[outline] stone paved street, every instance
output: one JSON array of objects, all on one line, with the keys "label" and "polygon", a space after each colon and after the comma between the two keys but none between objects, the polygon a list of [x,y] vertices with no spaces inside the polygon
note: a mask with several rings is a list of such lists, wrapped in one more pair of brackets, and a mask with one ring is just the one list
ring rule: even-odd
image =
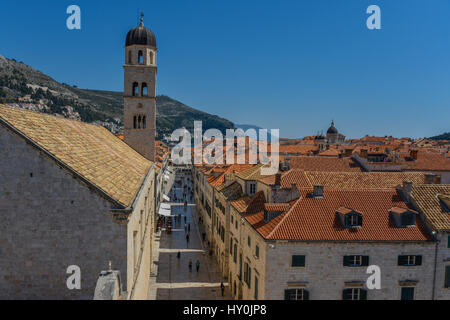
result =
[{"label": "stone paved street", "polygon": [[[151,286],[148,299],[173,300],[204,300],[231,299],[228,288],[228,284],[224,282],[226,288],[224,297],[221,296],[220,284],[222,279],[215,259],[206,253],[199,229],[195,204],[189,204],[186,210],[182,203],[172,203],[172,214],[182,214],[181,222],[174,222],[172,233],[168,234],[163,228],[160,238],[155,243],[155,255],[157,255],[156,266],[151,282]],[[190,240],[188,246],[186,240],[186,234],[184,224],[184,216],[188,225],[190,222]],[[182,198],[182,190],[176,189],[177,198]],[[196,260],[200,261],[200,268],[198,274],[196,270]],[[189,271],[189,261],[192,261],[192,271]],[[177,252],[180,252],[180,259],[177,258]]]}]

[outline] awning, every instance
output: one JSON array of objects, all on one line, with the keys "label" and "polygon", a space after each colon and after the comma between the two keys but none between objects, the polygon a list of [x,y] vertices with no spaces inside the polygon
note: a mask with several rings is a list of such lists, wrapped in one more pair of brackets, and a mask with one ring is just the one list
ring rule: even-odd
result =
[{"label": "awning", "polygon": [[171,210],[163,209],[165,208],[160,208],[158,212],[159,215],[166,216],[172,216],[171,214]]},{"label": "awning", "polygon": [[167,203],[161,203],[160,206],[160,208],[164,209],[169,210],[171,209],[171,205]]}]

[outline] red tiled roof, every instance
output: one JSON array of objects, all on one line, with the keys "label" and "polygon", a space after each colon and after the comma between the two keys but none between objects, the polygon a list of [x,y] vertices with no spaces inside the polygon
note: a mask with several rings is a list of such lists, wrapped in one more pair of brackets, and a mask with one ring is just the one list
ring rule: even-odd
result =
[{"label": "red tiled roof", "polygon": [[[401,228],[397,227],[390,216],[389,211],[392,207],[408,208],[396,190],[364,190],[324,191],[324,198],[312,198],[309,191],[303,190],[300,198],[289,211],[282,214],[269,222],[264,221],[264,211],[243,216],[265,239],[276,240],[319,241],[428,241],[433,239],[420,219],[416,219],[416,227]],[[363,223],[361,228],[344,228],[336,212],[341,206],[363,214]]]},{"label": "red tiled roof", "polygon": [[364,170],[360,165],[350,158],[318,157],[320,156],[303,156],[299,157],[292,157],[289,161],[291,169],[300,169],[306,171],[316,171],[339,172],[363,172]]}]

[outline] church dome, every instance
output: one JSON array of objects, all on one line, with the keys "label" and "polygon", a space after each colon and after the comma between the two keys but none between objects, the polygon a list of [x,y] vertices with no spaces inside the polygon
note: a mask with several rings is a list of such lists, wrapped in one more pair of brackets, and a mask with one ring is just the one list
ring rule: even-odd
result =
[{"label": "church dome", "polygon": [[141,17],[141,22],[139,26],[129,31],[126,38],[126,45],[127,47],[133,45],[140,45],[151,46],[156,48],[156,38],[153,32],[145,27],[143,21]]},{"label": "church dome", "polygon": [[327,134],[338,134],[338,130],[336,129],[334,125],[334,121],[332,121],[332,123],[330,127],[327,131]]}]

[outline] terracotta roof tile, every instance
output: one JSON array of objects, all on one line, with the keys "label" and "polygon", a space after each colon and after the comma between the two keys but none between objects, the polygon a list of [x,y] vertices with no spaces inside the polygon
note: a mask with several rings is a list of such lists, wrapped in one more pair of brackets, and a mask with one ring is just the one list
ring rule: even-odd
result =
[{"label": "terracotta roof tile", "polygon": [[430,184],[414,185],[413,183],[412,196],[414,203],[425,216],[427,221],[434,230],[446,230],[450,231],[450,212],[447,211],[448,207],[446,209],[445,201],[450,195],[450,185],[440,185]]},{"label": "terracotta roof tile", "polygon": [[77,173],[89,181],[112,198],[126,207],[132,203],[152,163],[135,151],[120,139],[103,127],[26,110],[7,107],[0,104],[0,123],[4,121]]},{"label": "terracotta roof tile", "polygon": [[[430,241],[432,239],[421,219],[416,219],[417,226],[405,228],[397,227],[390,216],[389,210],[394,207],[408,208],[396,190],[357,190],[335,191],[325,191],[324,198],[313,198],[308,190],[303,190],[300,198],[289,211],[285,212],[269,222],[265,222],[263,211],[245,217],[261,235],[267,239],[276,240],[321,241],[399,241],[403,242],[412,241]],[[361,212],[363,216],[363,224],[361,228],[344,228],[336,212],[341,207],[349,208],[354,211]]]}]

